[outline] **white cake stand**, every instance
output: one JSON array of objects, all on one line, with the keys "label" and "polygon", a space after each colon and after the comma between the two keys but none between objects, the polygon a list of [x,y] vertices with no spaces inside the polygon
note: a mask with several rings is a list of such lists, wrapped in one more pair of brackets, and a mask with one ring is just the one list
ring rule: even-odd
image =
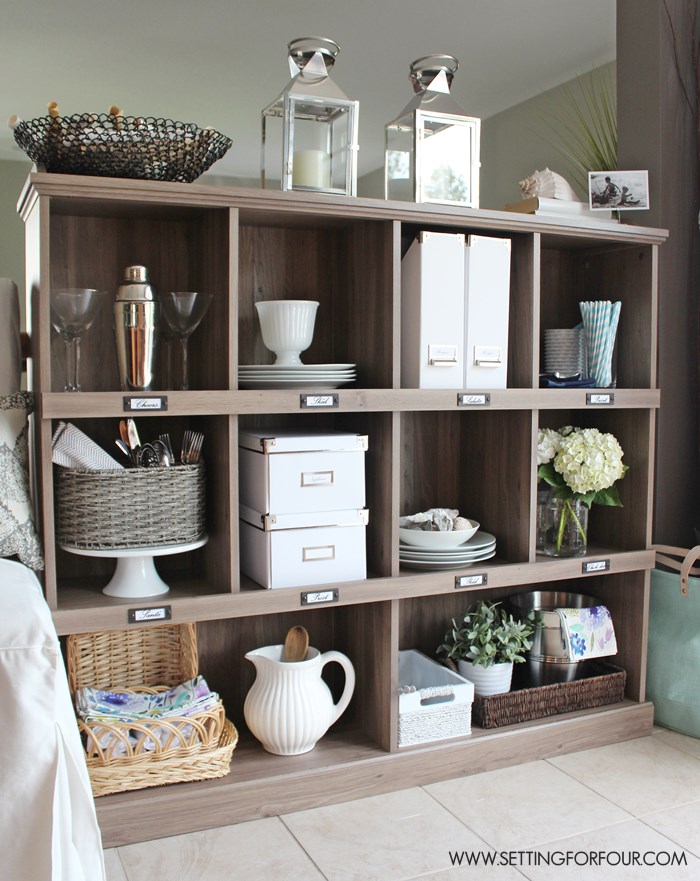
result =
[{"label": "white cake stand", "polygon": [[62,545],[62,549],[77,555],[101,558],[116,558],[117,564],[114,575],[102,592],[107,595],[122,598],[141,598],[161,595],[167,593],[170,589],[157,573],[154,562],[154,557],[188,552],[201,547],[209,540],[205,537],[192,542],[152,547],[143,547],[127,549],[85,549]]}]

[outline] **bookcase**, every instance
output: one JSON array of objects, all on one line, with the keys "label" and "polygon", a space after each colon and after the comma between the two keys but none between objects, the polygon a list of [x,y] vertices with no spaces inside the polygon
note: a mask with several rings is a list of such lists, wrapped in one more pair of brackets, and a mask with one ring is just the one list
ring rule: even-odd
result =
[{"label": "bookcase", "polygon": [[[128,627],[133,606],[167,606],[173,622],[197,621],[201,669],[242,734],[228,777],[99,798],[97,806],[106,847],[340,801],[640,736],[651,731],[654,708],[644,700],[648,609],[655,421],[660,399],[656,381],[657,251],[667,235],[663,230],[501,212],[256,190],[35,173],[30,176],[19,203],[27,235],[27,301],[32,347],[30,382],[38,397],[34,431],[39,522],[45,545],[44,589],[59,634]],[[190,341],[190,391],[154,388],[153,394],[167,397],[167,410],[138,414],[143,436],[195,428],[205,433],[208,544],[198,550],[158,560],[159,570],[172,589],[166,597],[137,602],[106,597],[100,592],[115,565],[112,561],[71,555],[56,548],[51,438],[58,420],[70,421],[111,450],[125,406],[118,382],[111,309],[105,309],[83,340],[82,393],[65,393],[61,341],[50,328],[49,299],[52,286],[86,286],[115,291],[125,265],[144,263],[159,290],[208,290],[214,294],[211,310]],[[621,704],[549,718],[434,744],[400,749],[397,742],[399,650],[414,647],[433,657],[450,619],[481,597],[497,599],[535,587],[593,593],[607,603],[616,625],[619,664],[627,671],[626,699]],[[302,588],[263,590],[240,574],[238,563],[237,435],[240,430],[267,426],[351,431],[367,434],[367,580],[339,584],[334,599],[308,606]],[[509,237],[512,247],[507,388],[495,390],[421,390],[400,387],[401,256],[422,230]],[[318,650],[338,649],[351,657],[358,683],[348,711],[309,754],[295,757],[270,756],[245,730],[242,707],[255,672],[243,655],[255,647],[282,642],[288,627],[302,623]],[[613,432],[621,442],[630,471],[619,485],[624,508],[591,511],[587,558],[549,559],[535,552],[537,429],[570,423]],[[302,359],[307,363],[356,363],[359,381],[334,391],[335,407],[306,407],[301,389],[239,390],[238,365],[272,361],[260,338],[254,302],[287,297],[320,301],[314,340]],[[579,299],[622,300],[615,387],[596,397],[585,389],[539,389],[540,352],[545,328],[576,325]],[[482,576],[480,584],[459,587],[459,572],[416,572],[399,567],[398,516],[437,505],[455,507],[498,537],[497,556],[465,571]],[[584,572],[585,561],[606,561],[604,573]]]}]

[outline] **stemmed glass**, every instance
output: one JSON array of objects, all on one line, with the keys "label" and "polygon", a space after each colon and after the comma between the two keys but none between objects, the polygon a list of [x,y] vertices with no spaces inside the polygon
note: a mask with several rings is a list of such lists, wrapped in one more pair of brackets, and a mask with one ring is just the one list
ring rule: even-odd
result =
[{"label": "stemmed glass", "polygon": [[93,323],[106,296],[106,291],[79,288],[52,289],[50,300],[51,321],[54,328],[64,341],[66,350],[67,371],[64,392],[81,392],[79,377],[81,336]]},{"label": "stemmed glass", "polygon": [[213,297],[210,293],[180,291],[174,292],[170,291],[164,294],[161,299],[161,308],[164,316],[175,336],[180,341],[182,365],[182,375],[181,390],[189,390],[188,363],[188,341],[190,336],[199,325],[205,315]]}]

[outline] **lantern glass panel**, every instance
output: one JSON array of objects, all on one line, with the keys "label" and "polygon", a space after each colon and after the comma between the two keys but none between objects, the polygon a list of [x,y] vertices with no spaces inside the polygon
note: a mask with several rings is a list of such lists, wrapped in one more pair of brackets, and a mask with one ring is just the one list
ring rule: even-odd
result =
[{"label": "lantern glass panel", "polygon": [[439,201],[472,204],[475,200],[472,191],[472,170],[474,166],[474,124],[469,120],[450,120],[416,113],[419,135],[417,164],[420,189],[420,200]]},{"label": "lantern glass panel", "polygon": [[415,200],[413,159],[414,149],[414,125],[412,117],[405,117],[386,126],[385,159],[385,184],[386,198],[393,200]]},{"label": "lantern glass panel", "polygon": [[353,102],[337,103],[324,99],[316,99],[303,96],[290,96],[290,118],[287,166],[291,165],[291,188],[296,189],[307,189],[346,192],[353,157],[349,156],[349,146],[352,142]]}]

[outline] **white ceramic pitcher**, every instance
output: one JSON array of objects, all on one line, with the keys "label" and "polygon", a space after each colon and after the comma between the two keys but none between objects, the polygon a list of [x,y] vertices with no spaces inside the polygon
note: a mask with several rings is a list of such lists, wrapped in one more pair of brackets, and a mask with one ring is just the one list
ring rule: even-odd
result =
[{"label": "white ceramic pitcher", "polygon": [[[306,659],[300,662],[283,662],[283,644],[259,648],[244,655],[256,667],[256,680],[247,695],[244,705],[244,715],[247,726],[268,752],[280,755],[294,755],[308,752],[347,708],[355,687],[355,673],[351,660],[337,650],[321,654],[316,648],[308,648]],[[341,665],[345,673],[345,687],[339,702],[334,705],[330,690],[321,677],[322,668],[333,660]]]}]

